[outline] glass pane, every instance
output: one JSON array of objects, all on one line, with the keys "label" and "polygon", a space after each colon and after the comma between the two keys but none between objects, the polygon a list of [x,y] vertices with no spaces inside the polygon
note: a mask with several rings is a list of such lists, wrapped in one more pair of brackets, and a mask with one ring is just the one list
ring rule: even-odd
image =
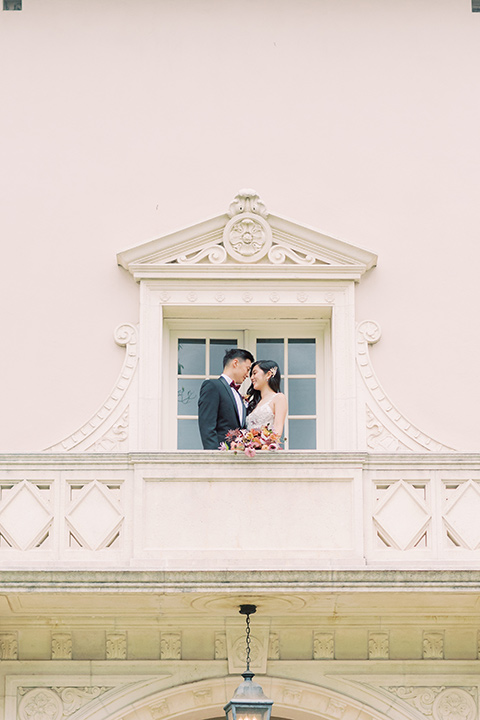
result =
[{"label": "glass pane", "polygon": [[230,340],[220,340],[212,339],[210,342],[210,375],[219,376],[223,373],[223,358],[226,351],[233,348],[236,348],[238,344],[236,339]]},{"label": "glass pane", "polygon": [[206,343],[205,339],[178,339],[178,375],[200,375],[205,376]]},{"label": "glass pane", "polygon": [[288,384],[289,415],[312,415],[316,414],[316,381],[314,378],[308,379],[294,378],[290,378]]},{"label": "glass pane", "polygon": [[316,419],[289,419],[288,428],[288,439],[289,449],[316,449]]},{"label": "glass pane", "polygon": [[315,338],[310,339],[288,339],[288,363],[289,375],[316,374],[315,343]]},{"label": "glass pane", "polygon": [[272,360],[278,365],[281,373],[284,374],[284,339],[257,339],[256,348],[256,360]]},{"label": "glass pane", "polygon": [[178,389],[177,393],[178,397],[177,404],[177,411],[178,415],[192,415],[196,416],[198,413],[198,400],[200,388],[203,381],[203,379],[194,379],[178,378]]},{"label": "glass pane", "polygon": [[198,428],[198,424],[196,419],[178,419],[178,438],[177,445],[178,449],[190,449],[195,450],[203,448]]}]

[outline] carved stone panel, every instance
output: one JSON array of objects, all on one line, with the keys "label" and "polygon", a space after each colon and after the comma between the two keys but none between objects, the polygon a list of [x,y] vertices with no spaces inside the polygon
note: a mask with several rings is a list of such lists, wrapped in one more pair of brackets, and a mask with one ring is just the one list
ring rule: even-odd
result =
[{"label": "carved stone panel", "polygon": [[6,633],[0,633],[0,660],[18,660],[18,647],[17,632],[8,632]]},{"label": "carved stone panel", "polygon": [[[423,715],[428,718],[433,717],[437,720],[447,720],[447,716],[453,720],[464,719],[473,720],[476,716],[477,699],[478,691],[476,687],[454,688],[447,688],[443,686],[384,686],[384,690],[412,706]],[[472,707],[474,712],[471,716]]]},{"label": "carved stone panel", "polygon": [[[14,485],[11,490],[5,493],[5,498],[0,504],[0,530],[6,539],[9,545],[18,550],[30,550],[43,544],[51,529],[53,515],[50,504],[42,495],[34,483],[25,480]],[[17,518],[28,518],[28,521],[19,522]]]},{"label": "carved stone panel", "polygon": [[163,661],[165,659],[170,660],[181,660],[181,633],[163,633],[162,631],[160,639],[160,656]]},{"label": "carved stone panel", "polygon": [[165,717],[169,714],[169,706],[166,700],[162,700],[162,701],[149,707],[149,711],[152,718],[152,720],[159,720]]},{"label": "carved stone panel", "polygon": [[387,692],[397,697],[412,706],[422,714],[428,717],[432,715],[432,711],[433,703],[436,697],[444,688],[443,686],[430,686],[432,687],[403,685],[401,686],[384,686],[383,689]]},{"label": "carved stone panel", "polygon": [[440,693],[436,698],[433,704],[433,714],[434,720],[474,720],[477,716],[477,706],[472,696],[467,692],[460,688],[447,688]]},{"label": "carved stone panel", "polygon": [[315,660],[328,659],[334,659],[334,633],[330,633],[318,631],[315,631],[313,641],[313,656]]},{"label": "carved stone panel", "polygon": [[18,715],[21,720],[46,720],[51,720],[57,716],[63,720],[70,717],[78,710],[113,688],[105,686],[59,687],[55,686],[38,688],[18,687]]},{"label": "carved stone panel", "polygon": [[388,490],[377,503],[373,513],[374,525],[378,534],[383,540],[385,544],[398,550],[404,550],[411,549],[419,545],[422,537],[427,538],[431,520],[430,508],[424,500],[409,483],[401,480],[391,484]]},{"label": "carved stone panel", "polygon": [[125,660],[127,657],[127,633],[106,633],[106,659],[111,660]]},{"label": "carved stone panel", "polygon": [[120,532],[124,518],[121,506],[114,493],[104,484],[95,480],[91,482],[86,482],[80,494],[72,503],[66,516],[70,531],[76,539],[80,546],[90,550],[104,549],[110,545],[116,534]]},{"label": "carved stone panel", "polygon": [[369,659],[373,660],[380,659],[389,659],[389,635],[387,632],[377,633],[369,633],[369,646],[368,644]]},{"label": "carved stone panel", "polygon": [[347,704],[341,701],[331,698],[326,710],[326,714],[332,718],[336,720],[341,720],[347,709]]},{"label": "carved stone panel", "polygon": [[[236,674],[245,671],[246,661],[245,634],[244,628],[229,628],[226,633],[227,639],[228,662],[229,672]],[[262,674],[266,672],[267,660],[269,648],[269,632],[267,628],[260,628],[256,627],[254,632],[251,636],[250,663],[253,672]]]},{"label": "carved stone panel", "polygon": [[269,637],[268,660],[276,660],[280,659],[279,635],[276,631],[275,633],[270,633]]},{"label": "carved stone panel", "polygon": [[425,632],[423,636],[423,659],[444,659],[444,632]]},{"label": "carved stone panel", "polygon": [[302,697],[302,691],[295,687],[290,687],[287,685],[285,685],[283,691],[283,702],[288,705],[298,707],[301,705]]},{"label": "carved stone panel", "polygon": [[27,692],[21,700],[18,709],[18,716],[19,720],[60,720],[63,716],[63,704],[61,698],[52,690],[48,688],[36,688]]},{"label": "carved stone panel", "polygon": [[444,522],[447,531],[455,540],[459,545],[470,550],[477,550],[480,544],[480,530],[478,519],[480,508],[480,484],[471,480],[460,484],[450,496],[444,515]]},{"label": "carved stone panel", "polygon": [[252,213],[242,213],[231,218],[225,227],[223,237],[224,245],[229,255],[236,260],[245,263],[252,263],[256,262],[267,254],[272,245],[272,231],[267,221],[263,218]]},{"label": "carved stone panel", "polygon": [[222,632],[215,633],[215,637],[214,654],[215,660],[227,660],[227,656],[226,633]]},{"label": "carved stone panel", "polygon": [[71,633],[52,633],[51,646],[52,660],[68,660],[72,659],[72,637]]},{"label": "carved stone panel", "polygon": [[206,688],[204,689],[200,689],[193,692],[193,704],[196,706],[203,706],[212,703],[212,688]]}]

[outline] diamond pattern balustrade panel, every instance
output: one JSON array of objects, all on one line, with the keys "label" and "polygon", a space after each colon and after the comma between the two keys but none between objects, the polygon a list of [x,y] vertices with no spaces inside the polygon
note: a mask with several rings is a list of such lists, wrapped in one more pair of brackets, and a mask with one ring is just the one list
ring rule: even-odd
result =
[{"label": "diamond pattern balustrade panel", "polygon": [[472,481],[468,481],[460,484],[447,502],[446,509],[444,513],[444,522],[448,532],[449,531],[453,534],[460,544],[469,549],[474,550],[478,548],[480,544],[480,488],[478,483]]},{"label": "diamond pattern balustrade panel", "polygon": [[376,507],[373,518],[379,533],[390,540],[392,547],[398,550],[404,550],[412,548],[428,527],[431,517],[426,504],[416,495],[416,491],[406,481],[401,480],[392,484]]},{"label": "diamond pattern balustrade panel", "polygon": [[40,492],[33,483],[24,480],[12,488],[3,492],[0,507],[0,533],[4,535],[13,548],[21,550],[28,550],[34,548],[41,539],[47,532],[52,522],[53,517],[50,508],[49,503],[42,498]]},{"label": "diamond pattern balustrade panel", "polygon": [[122,525],[124,516],[121,510],[121,507],[113,492],[96,480],[86,484],[75,501],[66,517],[67,522],[79,545],[84,548],[92,550],[98,550],[105,547]]}]

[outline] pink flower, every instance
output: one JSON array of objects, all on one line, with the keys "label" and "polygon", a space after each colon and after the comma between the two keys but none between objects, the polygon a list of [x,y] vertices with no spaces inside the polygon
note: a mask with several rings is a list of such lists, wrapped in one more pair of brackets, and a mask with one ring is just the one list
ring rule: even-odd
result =
[{"label": "pink flower", "polygon": [[230,430],[226,436],[226,442],[220,444],[219,450],[226,451],[232,451],[235,455],[239,452],[243,452],[250,457],[254,457],[257,450],[269,451],[282,450],[281,437],[271,429],[267,427],[260,428]]}]

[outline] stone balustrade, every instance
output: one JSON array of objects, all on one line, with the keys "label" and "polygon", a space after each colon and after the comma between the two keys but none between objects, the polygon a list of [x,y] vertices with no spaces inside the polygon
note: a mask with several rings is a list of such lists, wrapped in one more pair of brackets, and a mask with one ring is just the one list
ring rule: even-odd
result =
[{"label": "stone balustrade", "polygon": [[171,453],[3,455],[0,461],[0,564],[3,570],[153,570],[186,571],[258,570],[463,569],[480,569],[480,454],[408,454],[320,453],[290,452],[259,454],[254,459],[215,452],[175,452]]}]

